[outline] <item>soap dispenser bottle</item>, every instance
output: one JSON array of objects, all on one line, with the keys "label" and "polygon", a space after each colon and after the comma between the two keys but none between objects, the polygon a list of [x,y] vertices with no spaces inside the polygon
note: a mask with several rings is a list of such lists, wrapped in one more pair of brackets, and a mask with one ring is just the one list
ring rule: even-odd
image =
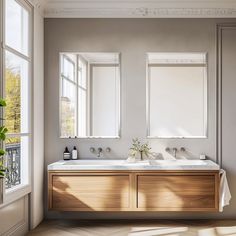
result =
[{"label": "soap dispenser bottle", "polygon": [[71,156],[69,151],[68,148],[69,147],[66,147],[64,152],[63,155],[63,159],[66,160],[70,160],[70,156]]},{"label": "soap dispenser bottle", "polygon": [[76,147],[75,145],[72,151],[72,159],[74,160],[78,159],[78,153]]}]

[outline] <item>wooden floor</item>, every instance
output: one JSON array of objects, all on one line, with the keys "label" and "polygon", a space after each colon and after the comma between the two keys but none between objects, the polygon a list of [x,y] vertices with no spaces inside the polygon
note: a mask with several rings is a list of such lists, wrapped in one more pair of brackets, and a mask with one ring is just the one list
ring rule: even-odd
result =
[{"label": "wooden floor", "polygon": [[34,230],[27,235],[32,236],[157,236],[161,235],[174,236],[236,236],[236,220],[232,221],[217,221],[213,220],[180,221],[166,221],[154,220],[148,221],[144,220],[130,221],[119,220],[113,221],[98,221],[90,220],[92,221],[60,220],[54,220],[49,221],[45,221],[41,224]]}]

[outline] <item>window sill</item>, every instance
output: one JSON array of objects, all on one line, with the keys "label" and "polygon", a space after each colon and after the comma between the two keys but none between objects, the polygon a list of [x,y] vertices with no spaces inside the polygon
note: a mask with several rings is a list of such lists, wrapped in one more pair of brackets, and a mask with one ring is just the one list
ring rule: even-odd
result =
[{"label": "window sill", "polygon": [[31,192],[31,186],[28,184],[24,184],[17,186],[10,189],[6,190],[4,195],[3,196],[3,204],[0,204],[0,208],[1,208],[25,196]]}]

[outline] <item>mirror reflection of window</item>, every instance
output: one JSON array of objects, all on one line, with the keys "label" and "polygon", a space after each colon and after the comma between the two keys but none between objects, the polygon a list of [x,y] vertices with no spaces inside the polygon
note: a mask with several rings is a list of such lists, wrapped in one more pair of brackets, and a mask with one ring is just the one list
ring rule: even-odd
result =
[{"label": "mirror reflection of window", "polygon": [[78,59],[78,132],[77,136],[81,137],[86,136],[88,136],[89,132],[89,128],[88,123],[87,121],[89,117],[88,114],[88,81],[87,83],[88,77],[88,62],[81,56],[79,56]]},{"label": "mirror reflection of window", "polygon": [[148,137],[171,138],[206,138],[207,122],[207,68],[206,53],[148,53],[148,77],[147,81],[148,85]]},{"label": "mirror reflection of window", "polygon": [[60,101],[60,121],[61,137],[119,137],[120,101],[120,70],[119,53],[61,53],[61,78]]},{"label": "mirror reflection of window", "polygon": [[63,137],[74,136],[76,135],[76,124],[75,120],[76,116],[76,89],[77,85],[75,75],[75,58],[69,55],[62,55],[61,60],[61,100],[60,104],[61,104],[60,108],[61,112],[60,116],[61,124],[61,134]]}]

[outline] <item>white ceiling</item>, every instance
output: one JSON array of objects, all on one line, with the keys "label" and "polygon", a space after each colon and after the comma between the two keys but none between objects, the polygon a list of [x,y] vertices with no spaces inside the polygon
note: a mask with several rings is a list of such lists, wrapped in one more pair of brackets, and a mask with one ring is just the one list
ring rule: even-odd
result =
[{"label": "white ceiling", "polygon": [[56,17],[77,18],[190,18],[236,18],[236,0],[32,0],[36,6],[40,8],[44,13],[45,17],[50,18]]}]

